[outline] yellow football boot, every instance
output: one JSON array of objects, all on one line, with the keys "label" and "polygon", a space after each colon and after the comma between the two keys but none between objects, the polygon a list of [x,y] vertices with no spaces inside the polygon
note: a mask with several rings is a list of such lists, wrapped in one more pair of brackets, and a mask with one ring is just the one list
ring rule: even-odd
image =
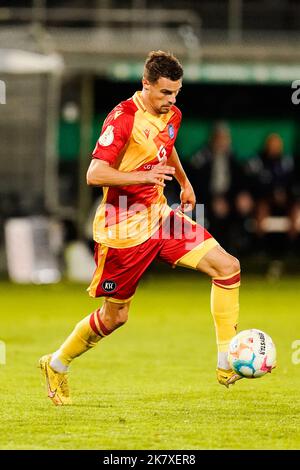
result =
[{"label": "yellow football boot", "polygon": [[51,355],[46,355],[41,357],[39,361],[39,366],[42,372],[43,377],[46,381],[47,390],[47,394],[54,404],[58,406],[66,405],[70,405],[71,401],[69,392],[68,381],[67,373],[60,373],[55,371],[50,367]]},{"label": "yellow football boot", "polygon": [[242,377],[231,369],[227,370],[219,368],[218,367],[216,371],[217,373],[217,380],[218,380],[220,384],[225,385],[228,389],[229,385],[234,385],[234,383],[238,380],[242,379],[244,377]]}]

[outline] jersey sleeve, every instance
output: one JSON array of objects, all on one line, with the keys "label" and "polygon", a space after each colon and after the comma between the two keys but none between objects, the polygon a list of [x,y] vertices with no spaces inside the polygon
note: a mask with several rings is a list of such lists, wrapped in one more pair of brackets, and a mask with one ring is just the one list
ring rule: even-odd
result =
[{"label": "jersey sleeve", "polygon": [[133,124],[133,115],[115,109],[109,114],[104,122],[99,139],[98,140],[91,157],[108,162],[111,166],[115,163],[118,157],[126,145],[130,137]]},{"label": "jersey sleeve", "polygon": [[175,106],[174,105],[172,109],[174,109],[175,113],[175,125],[177,129],[177,134],[180,127],[182,119],[182,114],[179,108]]},{"label": "jersey sleeve", "polygon": [[[169,125],[169,132],[170,138],[172,135],[172,148],[174,147],[175,143],[181,123],[182,118],[182,114],[180,110],[175,106],[173,106],[172,109],[174,112],[174,114],[171,119],[170,123],[172,127],[172,130],[171,130]],[[171,131],[171,135],[170,133]]]}]

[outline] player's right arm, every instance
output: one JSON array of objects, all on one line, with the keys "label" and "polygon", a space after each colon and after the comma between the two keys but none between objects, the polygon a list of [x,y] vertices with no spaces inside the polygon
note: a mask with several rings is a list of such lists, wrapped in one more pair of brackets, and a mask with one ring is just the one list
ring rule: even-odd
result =
[{"label": "player's right arm", "polygon": [[92,155],[93,157],[87,172],[87,184],[94,186],[121,186],[143,184],[165,186],[164,180],[172,180],[172,176],[175,172],[175,168],[166,165],[164,160],[147,171],[134,171],[128,172],[120,171],[115,168],[119,157],[127,146],[131,135],[134,121],[135,105],[128,100],[119,105],[109,114],[104,122],[101,133]]},{"label": "player's right arm", "polygon": [[156,165],[150,171],[142,171],[122,172],[110,166],[109,162],[99,159],[93,159],[91,162],[87,172],[87,184],[94,186],[121,186],[141,184],[165,186],[164,180],[172,180],[172,176],[170,176],[175,174],[175,168],[170,166],[165,165],[165,160]]}]

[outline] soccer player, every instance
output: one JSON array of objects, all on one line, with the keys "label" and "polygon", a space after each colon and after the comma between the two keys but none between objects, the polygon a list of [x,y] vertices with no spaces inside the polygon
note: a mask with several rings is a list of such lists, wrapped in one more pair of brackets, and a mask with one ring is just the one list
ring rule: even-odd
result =
[{"label": "soccer player", "polygon": [[[196,203],[193,189],[183,169],[174,145],[181,121],[181,111],[175,106],[176,98],[182,86],[183,68],[175,56],[162,51],[154,51],[149,53],[145,63],[142,82],[143,88],[128,99],[117,105],[106,117],[87,174],[87,184],[103,188],[103,198],[94,220],[95,259],[97,267],[88,291],[91,297],[104,297],[103,305],[81,320],[58,350],[41,358],[39,364],[46,381],[49,398],[57,405],[65,405],[71,403],[67,381],[69,366],[73,359],[92,348],[100,341],[126,322],[130,304],[141,276],[155,258],[174,266],[183,266],[205,273],[212,278],[211,297],[211,310],[214,320],[218,349],[217,380],[227,387],[240,378],[230,367],[227,358],[228,344],[236,332],[239,308],[240,265],[238,260],[226,252],[204,228],[185,215],[183,211],[192,209]],[[180,186],[181,210],[171,210],[163,193],[165,185],[174,175]]]}]

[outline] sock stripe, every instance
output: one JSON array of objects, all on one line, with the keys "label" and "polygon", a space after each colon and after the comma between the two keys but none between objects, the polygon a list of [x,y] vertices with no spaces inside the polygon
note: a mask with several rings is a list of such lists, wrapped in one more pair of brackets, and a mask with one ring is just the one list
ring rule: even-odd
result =
[{"label": "sock stripe", "polygon": [[239,286],[240,280],[240,273],[238,273],[227,279],[215,279],[215,277],[212,281],[214,284],[220,287],[227,288],[231,288],[234,286],[232,285],[238,284]]},{"label": "sock stripe", "polygon": [[220,284],[214,283],[214,285],[221,289],[230,290],[232,290],[236,288],[240,287],[240,282],[236,283],[232,285],[228,286],[224,286]]},{"label": "sock stripe", "polygon": [[102,335],[101,335],[97,327],[95,321],[94,314],[93,312],[90,316],[89,323],[91,328],[94,332],[96,334],[100,336],[104,336]]},{"label": "sock stripe", "polygon": [[101,332],[104,336],[106,336],[113,332],[112,331],[112,330],[107,329],[101,320],[100,315],[100,310],[99,308],[96,312],[97,318]]},{"label": "sock stripe", "polygon": [[90,315],[89,322],[91,329],[98,335],[102,337],[104,337],[112,333],[113,331],[114,330],[109,330],[104,324],[101,319],[100,316],[101,309],[99,308],[94,312]]},{"label": "sock stripe", "polygon": [[239,275],[241,274],[241,270],[239,270],[227,276],[224,276],[220,277],[220,276],[213,278],[215,279],[222,280],[226,280],[230,279],[234,276]]},{"label": "sock stripe", "polygon": [[98,319],[98,315],[97,314],[99,310],[100,312],[100,309],[99,309],[94,312],[94,319],[96,327],[98,331],[98,334],[102,336],[103,337],[105,336],[101,330]]}]

